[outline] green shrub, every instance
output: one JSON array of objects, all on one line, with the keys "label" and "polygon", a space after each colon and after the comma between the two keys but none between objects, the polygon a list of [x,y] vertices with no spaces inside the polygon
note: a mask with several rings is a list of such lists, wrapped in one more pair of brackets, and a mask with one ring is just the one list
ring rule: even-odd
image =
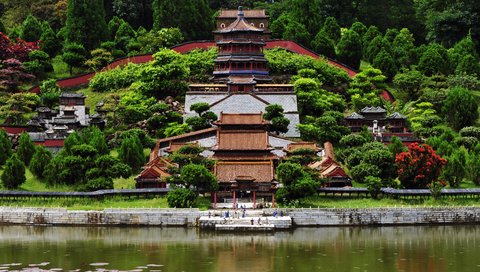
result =
[{"label": "green shrub", "polygon": [[169,206],[171,207],[182,208],[186,208],[191,207],[194,205],[197,198],[197,194],[194,192],[188,189],[183,188],[179,188],[168,192],[167,197],[167,201]]}]

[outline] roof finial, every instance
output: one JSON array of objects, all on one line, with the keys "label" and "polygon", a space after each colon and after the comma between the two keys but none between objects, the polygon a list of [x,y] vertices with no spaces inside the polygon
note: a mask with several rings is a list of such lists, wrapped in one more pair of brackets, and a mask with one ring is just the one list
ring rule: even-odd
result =
[{"label": "roof finial", "polygon": [[239,6],[238,9],[238,17],[244,17],[243,6]]}]

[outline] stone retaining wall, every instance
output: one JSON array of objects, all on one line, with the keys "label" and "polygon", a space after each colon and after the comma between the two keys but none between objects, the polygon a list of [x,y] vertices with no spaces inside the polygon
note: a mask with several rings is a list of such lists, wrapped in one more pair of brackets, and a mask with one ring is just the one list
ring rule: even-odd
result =
[{"label": "stone retaining wall", "polygon": [[[329,226],[378,225],[402,225],[480,223],[480,207],[458,207],[454,208],[393,208],[371,209],[266,209],[262,211],[254,211],[255,215],[272,216],[275,211],[291,218],[293,226],[302,227]],[[60,208],[24,208],[0,207],[0,224],[39,224],[62,225],[96,225],[100,226],[113,225],[166,226],[191,227],[199,226],[199,220],[201,216],[208,216],[208,211],[200,211],[196,209],[106,209],[102,211],[71,211]]]},{"label": "stone retaining wall", "polygon": [[0,207],[0,224],[39,224],[62,225],[137,225],[160,226],[195,226],[198,219],[203,213],[196,209],[106,209],[102,211],[70,211],[65,209],[35,208],[18,208]]},{"label": "stone retaining wall", "polygon": [[[364,225],[405,225],[428,224],[443,224],[480,223],[480,207],[457,207],[453,208],[392,208],[370,209],[281,209],[276,211],[281,211],[292,218],[292,222],[294,226],[341,226]],[[274,212],[275,210],[265,210],[266,215]]]}]

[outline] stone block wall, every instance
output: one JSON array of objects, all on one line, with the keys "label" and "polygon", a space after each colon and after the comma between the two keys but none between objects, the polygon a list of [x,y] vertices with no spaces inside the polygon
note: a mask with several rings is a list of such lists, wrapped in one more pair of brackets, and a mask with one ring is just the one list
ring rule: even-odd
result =
[{"label": "stone block wall", "polygon": [[[370,209],[278,209],[277,212],[281,211],[292,218],[292,222],[294,226],[342,226],[365,225],[405,225],[428,224],[449,224],[472,223],[480,223],[480,207],[457,207],[445,208],[441,207],[439,208],[392,208]],[[271,214],[276,210],[271,209],[263,211],[267,214]]]}]

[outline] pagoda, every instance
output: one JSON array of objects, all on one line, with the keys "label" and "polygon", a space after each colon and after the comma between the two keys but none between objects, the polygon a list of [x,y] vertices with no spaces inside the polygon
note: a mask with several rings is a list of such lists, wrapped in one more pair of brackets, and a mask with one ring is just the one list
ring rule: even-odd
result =
[{"label": "pagoda", "polygon": [[[263,53],[265,42],[270,35],[264,24],[256,26],[246,20],[244,10],[239,6],[236,19],[227,26],[222,21],[219,28],[213,32],[218,50],[218,55],[214,62],[213,83],[191,84],[185,98],[185,119],[197,115],[190,108],[193,104],[201,102],[210,104],[210,110],[218,116],[222,113],[229,113],[244,114],[265,112],[266,107],[273,104],[278,104],[282,106],[285,116],[290,122],[287,132],[281,135],[288,137],[299,137],[300,134],[296,126],[300,123],[297,102],[297,98],[292,84],[272,84],[267,66],[268,62]],[[251,13],[259,13],[251,11]]]},{"label": "pagoda", "polygon": [[215,62],[214,70],[213,74],[215,82],[222,83],[227,83],[230,91],[246,92],[252,91],[256,83],[263,83],[272,81],[268,74],[267,63],[263,53],[264,41],[266,37],[263,29],[257,28],[246,21],[242,7],[239,7],[237,19],[227,27],[219,29],[213,32],[219,52]]}]

